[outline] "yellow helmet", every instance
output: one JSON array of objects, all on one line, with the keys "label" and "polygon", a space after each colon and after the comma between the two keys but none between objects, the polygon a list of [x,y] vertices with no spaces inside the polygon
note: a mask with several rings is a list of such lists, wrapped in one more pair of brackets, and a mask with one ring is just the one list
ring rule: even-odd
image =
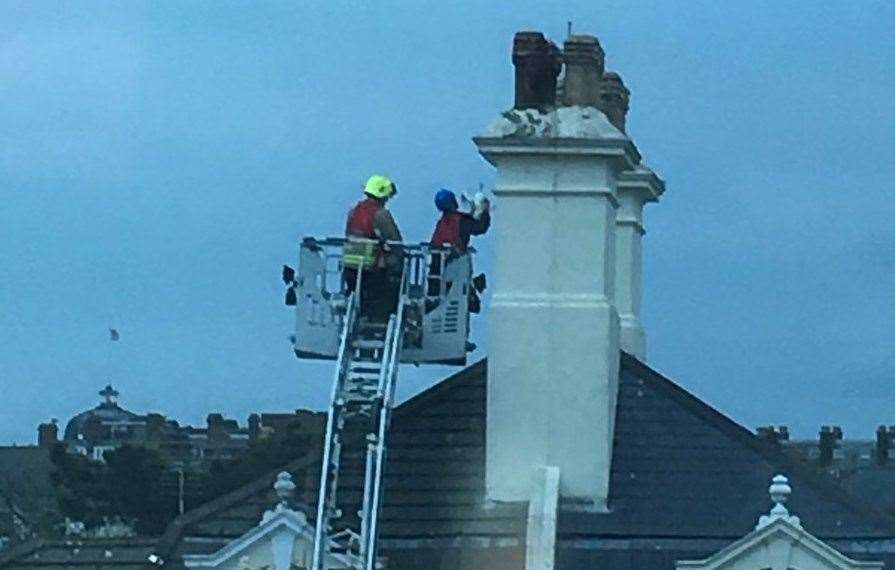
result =
[{"label": "yellow helmet", "polygon": [[379,175],[372,175],[367,181],[364,188],[364,193],[380,199],[385,199],[394,195],[397,191],[393,182],[387,177]]}]

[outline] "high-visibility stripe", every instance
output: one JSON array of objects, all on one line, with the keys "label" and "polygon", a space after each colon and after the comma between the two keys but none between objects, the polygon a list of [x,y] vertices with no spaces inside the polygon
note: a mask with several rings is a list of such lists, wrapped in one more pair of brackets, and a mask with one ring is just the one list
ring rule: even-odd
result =
[{"label": "high-visibility stripe", "polygon": [[378,258],[379,252],[379,247],[377,242],[368,240],[353,240],[349,239],[343,247],[343,266],[347,268],[354,268],[369,269],[374,267]]}]

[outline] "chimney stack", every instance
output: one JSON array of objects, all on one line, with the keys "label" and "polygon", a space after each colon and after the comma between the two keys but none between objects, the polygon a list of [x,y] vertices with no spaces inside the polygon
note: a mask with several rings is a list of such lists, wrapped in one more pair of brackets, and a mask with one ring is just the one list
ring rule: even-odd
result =
[{"label": "chimney stack", "polygon": [[619,176],[640,164],[640,155],[631,141],[613,125],[600,109],[586,106],[600,91],[588,73],[597,77],[603,54],[597,41],[583,36],[570,38],[563,100],[575,106],[543,106],[555,98],[556,76],[549,43],[540,33],[526,32],[515,36],[513,61],[516,66],[516,109],[504,113],[480,136],[473,138],[480,152],[496,169],[495,195],[499,198],[501,214],[493,220],[497,246],[490,323],[487,406],[486,479],[488,499],[499,501],[529,501],[532,477],[543,466],[559,467],[561,495],[590,501],[598,511],[607,507],[618,386],[620,341],[619,313],[615,305],[617,218],[621,198]]},{"label": "chimney stack", "polygon": [[838,426],[822,426],[819,435],[819,461],[821,466],[828,467],[833,463],[834,455],[834,451],[837,446],[837,442],[843,438],[842,429]]},{"label": "chimney stack", "polygon": [[539,32],[526,31],[517,33],[514,38],[512,60],[515,67],[515,109],[537,108],[542,109],[555,105],[556,99],[557,77],[561,69],[561,62],[558,48],[551,42],[547,41],[543,34]]},{"label": "chimney stack", "polygon": [[788,426],[774,426],[761,426],[756,429],[756,435],[763,440],[775,444],[779,444],[782,442],[789,440]]},{"label": "chimney stack", "polygon": [[45,449],[51,449],[58,441],[58,427],[57,420],[54,419],[49,422],[39,424],[38,429],[38,447]]},{"label": "chimney stack", "polygon": [[248,418],[248,425],[249,437],[250,441],[254,441],[258,439],[260,435],[261,431],[261,417],[256,413],[252,413]]},{"label": "chimney stack", "polygon": [[604,68],[605,54],[597,39],[590,35],[573,35],[564,43],[563,56],[563,61],[565,68],[562,91],[562,103],[566,106],[579,106],[600,107],[600,92]]},{"label": "chimney stack", "polygon": [[876,439],[874,453],[877,464],[881,466],[887,465],[889,458],[892,445],[893,436],[895,436],[895,426],[888,426],[881,425],[877,428],[876,435]]},{"label": "chimney stack", "polygon": [[612,72],[608,72],[603,75],[603,79],[601,87],[601,109],[607,116],[612,124],[623,133],[626,132],[626,116],[629,109],[630,92],[624,84],[619,74]]}]

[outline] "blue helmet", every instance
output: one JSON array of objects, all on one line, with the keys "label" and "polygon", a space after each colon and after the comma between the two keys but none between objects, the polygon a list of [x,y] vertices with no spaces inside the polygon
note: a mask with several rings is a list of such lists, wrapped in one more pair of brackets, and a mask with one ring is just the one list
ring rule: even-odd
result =
[{"label": "blue helmet", "polygon": [[456,211],[459,207],[456,196],[452,191],[442,188],[436,193],[434,201],[437,208],[441,211]]}]

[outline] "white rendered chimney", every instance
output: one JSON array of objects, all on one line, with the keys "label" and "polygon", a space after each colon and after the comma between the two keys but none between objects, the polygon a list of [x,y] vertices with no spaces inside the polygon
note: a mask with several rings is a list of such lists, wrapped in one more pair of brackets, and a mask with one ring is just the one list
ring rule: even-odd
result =
[{"label": "white rendered chimney", "polygon": [[617,176],[634,168],[640,157],[634,145],[596,107],[555,107],[548,104],[540,109],[517,108],[503,114],[483,135],[474,139],[482,155],[497,168],[496,189],[500,210],[493,223],[497,249],[490,318],[487,412],[486,475],[488,498],[499,501],[529,500],[531,481],[537,469],[548,464],[560,468],[560,494],[592,500],[599,507],[605,507],[608,492],[619,369],[619,315],[613,303],[616,261]]},{"label": "white rendered chimney", "polygon": [[646,361],[646,336],[640,319],[642,291],[642,237],[645,232],[643,221],[643,206],[649,202],[655,202],[664,191],[664,182],[648,168],[638,164],[634,169],[621,173],[618,179],[617,195],[619,202],[616,219],[616,261],[614,298],[620,321],[620,341],[621,349],[633,355],[642,361]]}]

